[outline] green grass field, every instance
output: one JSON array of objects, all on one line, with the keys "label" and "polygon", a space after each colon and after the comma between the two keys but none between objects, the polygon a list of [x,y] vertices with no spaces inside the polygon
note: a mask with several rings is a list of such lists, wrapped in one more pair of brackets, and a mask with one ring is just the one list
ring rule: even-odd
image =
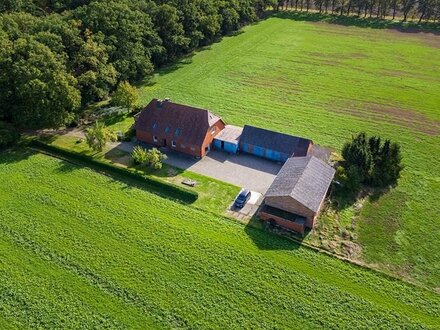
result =
[{"label": "green grass field", "polygon": [[[359,216],[355,230],[356,242],[362,246],[362,259],[371,264],[433,288],[440,288],[440,242],[440,100],[440,36],[428,33],[415,33],[335,25],[289,19],[288,15],[283,18],[273,17],[247,28],[239,35],[225,38],[211,47],[183,60],[175,66],[158,72],[151,83],[141,88],[141,103],[145,104],[155,97],[169,97],[174,101],[210,109],[230,123],[237,125],[251,124],[311,138],[319,144],[338,149],[354,133],[364,131],[398,141],[402,146],[406,168],[397,188],[376,201],[367,201]],[[349,210],[344,223],[351,223]]]},{"label": "green grass field", "polygon": [[0,323],[1,329],[48,328],[190,328],[194,329],[281,328],[339,328],[437,328],[440,315],[440,296],[434,293],[350,264],[297,245],[290,241],[240,224],[234,221],[170,201],[88,170],[50,157],[28,151],[4,153],[0,155]]}]

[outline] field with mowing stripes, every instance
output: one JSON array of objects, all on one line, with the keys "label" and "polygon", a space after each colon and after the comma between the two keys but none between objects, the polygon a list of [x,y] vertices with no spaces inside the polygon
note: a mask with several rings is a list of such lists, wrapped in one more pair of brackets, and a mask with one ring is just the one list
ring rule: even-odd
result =
[{"label": "field with mowing stripes", "polygon": [[28,151],[4,153],[0,155],[0,307],[0,325],[1,329],[18,328],[190,328],[194,329],[281,328],[354,328],[384,329],[401,328],[438,328],[440,296],[436,294],[352,265],[299,246],[283,238],[241,225],[233,221],[167,200],[96,173],[50,157]]},{"label": "field with mowing stripes", "polygon": [[[362,130],[398,141],[403,149],[405,169],[398,188],[376,200],[366,201],[361,213],[354,218],[354,210],[350,208],[341,212],[337,231],[352,230],[354,241],[361,246],[361,259],[380,268],[397,274],[427,286],[440,289],[440,239],[440,74],[440,36],[429,33],[400,32],[396,30],[377,29],[293,20],[284,14],[245,28],[241,34],[225,38],[220,42],[182,61],[173,67],[160,71],[149,84],[141,88],[143,105],[155,97],[169,97],[174,101],[210,109],[230,123],[237,125],[252,124],[310,138],[317,143],[339,150],[344,142],[353,134]],[[333,221],[326,226],[333,227]]]}]

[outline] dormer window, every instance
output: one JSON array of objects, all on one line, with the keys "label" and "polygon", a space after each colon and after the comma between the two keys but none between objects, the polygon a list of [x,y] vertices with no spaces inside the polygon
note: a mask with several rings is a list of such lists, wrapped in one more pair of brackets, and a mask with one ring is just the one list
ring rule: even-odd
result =
[{"label": "dormer window", "polygon": [[167,127],[165,129],[165,133],[169,133],[170,129],[171,128]]},{"label": "dormer window", "polygon": [[176,128],[175,132],[175,136],[179,136],[181,131],[180,130],[179,128]]},{"label": "dormer window", "polygon": [[157,122],[155,122],[152,127],[154,128],[152,129],[156,129],[158,125]]}]

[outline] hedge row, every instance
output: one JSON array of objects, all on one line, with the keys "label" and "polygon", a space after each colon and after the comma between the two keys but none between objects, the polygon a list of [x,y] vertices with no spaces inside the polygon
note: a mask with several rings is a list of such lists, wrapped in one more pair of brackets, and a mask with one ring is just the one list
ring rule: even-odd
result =
[{"label": "hedge row", "polygon": [[64,159],[73,163],[86,166],[93,169],[104,173],[113,177],[134,180],[135,184],[143,188],[147,188],[151,192],[155,193],[163,197],[172,199],[185,204],[190,204],[196,201],[199,195],[196,192],[147,176],[133,169],[118,167],[102,161],[93,158],[89,156],[70,151],[65,149],[43,143],[43,142],[36,140],[32,140],[31,146],[39,150]]}]

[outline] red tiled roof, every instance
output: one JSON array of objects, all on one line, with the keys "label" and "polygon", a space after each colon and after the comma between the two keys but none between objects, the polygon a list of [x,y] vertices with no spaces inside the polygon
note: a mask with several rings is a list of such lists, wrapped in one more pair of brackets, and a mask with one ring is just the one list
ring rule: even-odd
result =
[{"label": "red tiled roof", "polygon": [[182,143],[195,146],[202,146],[203,142],[210,127],[222,119],[207,110],[174,103],[170,101],[153,99],[142,111],[136,122],[135,126],[136,130],[146,132],[159,137],[163,137],[178,140]]}]

